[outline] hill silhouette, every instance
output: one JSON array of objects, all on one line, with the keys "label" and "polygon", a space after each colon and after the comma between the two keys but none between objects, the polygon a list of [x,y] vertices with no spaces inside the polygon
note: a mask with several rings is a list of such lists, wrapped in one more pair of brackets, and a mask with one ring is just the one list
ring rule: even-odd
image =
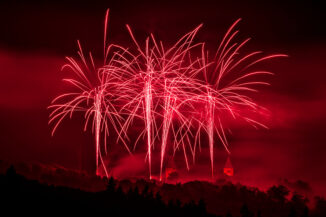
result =
[{"label": "hill silhouette", "polygon": [[94,215],[98,214],[112,216],[203,216],[266,217],[322,217],[326,216],[326,200],[320,197],[315,197],[315,206],[308,208],[307,204],[308,200],[304,197],[297,193],[291,193],[285,186],[272,186],[266,193],[255,188],[251,188],[238,184],[226,183],[222,185],[218,185],[207,182],[195,181],[182,184],[167,184],[144,180],[124,180],[118,181],[113,178],[107,179],[105,178],[101,181],[106,183],[105,189],[93,192],[75,188],[43,183],[35,180],[30,180],[23,176],[18,174],[13,166],[7,169],[5,174],[0,175],[0,188],[2,212],[8,212],[12,214],[40,214],[44,215],[81,214],[89,214]]}]

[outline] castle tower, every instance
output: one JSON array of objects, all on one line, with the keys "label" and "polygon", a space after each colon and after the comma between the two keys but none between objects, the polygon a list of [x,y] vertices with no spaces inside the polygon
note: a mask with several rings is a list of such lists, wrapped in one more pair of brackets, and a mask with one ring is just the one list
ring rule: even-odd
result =
[{"label": "castle tower", "polygon": [[228,176],[232,176],[234,175],[234,171],[233,167],[231,163],[230,156],[228,156],[228,157],[223,170],[224,174],[226,174]]}]

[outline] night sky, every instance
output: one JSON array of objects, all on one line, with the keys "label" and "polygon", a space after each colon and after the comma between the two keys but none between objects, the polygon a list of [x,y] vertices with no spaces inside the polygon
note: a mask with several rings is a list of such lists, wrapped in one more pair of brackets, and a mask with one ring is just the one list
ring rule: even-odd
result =
[{"label": "night sky", "polygon": [[[76,56],[77,48],[76,39],[80,40],[86,50],[92,50],[96,57],[101,57],[103,38],[103,23],[106,9],[110,8],[109,41],[127,46],[133,44],[125,27],[127,23],[134,29],[137,38],[144,41],[147,34],[152,32],[168,44],[173,43],[180,37],[200,24],[204,24],[195,41],[205,41],[209,48],[215,49],[229,26],[237,19],[241,17],[239,39],[252,38],[245,51],[262,50],[268,54],[277,53],[288,54],[288,58],[277,59],[262,64],[262,68],[272,71],[276,74],[268,79],[272,86],[260,88],[260,92],[251,96],[270,111],[258,118],[271,129],[258,129],[238,123],[232,125],[227,135],[231,146],[232,160],[235,171],[234,181],[254,186],[263,187],[276,183],[281,179],[287,179],[291,182],[302,180],[308,182],[315,193],[326,195],[326,164],[325,160],[326,152],[326,88],[325,84],[326,70],[325,51],[326,47],[325,8],[313,1],[298,1],[277,3],[273,1],[224,1],[200,1],[193,3],[186,1],[171,2],[141,1],[109,1],[104,2],[92,1],[83,4],[78,1],[68,1],[64,3],[43,3],[35,1],[28,3],[21,1],[1,1],[0,6],[0,138],[0,159],[10,162],[37,162],[51,166],[61,166],[71,169],[87,169],[94,160],[89,147],[94,143],[90,132],[84,133],[81,116],[77,115],[71,120],[66,119],[52,138],[51,129],[48,125],[48,106],[53,98],[66,90],[67,86],[61,80],[68,72],[60,70],[65,61],[64,56]],[[147,176],[147,168],[141,146],[132,158],[121,146],[110,144],[111,158],[110,164],[115,176],[123,177]],[[172,164],[177,165],[181,177],[185,180],[210,178],[209,149],[203,148],[197,159],[197,164],[191,167],[190,173],[186,172],[182,156],[177,155]],[[215,155],[215,163],[216,173],[222,175],[221,171],[226,160],[227,155],[220,144],[216,144]]]}]

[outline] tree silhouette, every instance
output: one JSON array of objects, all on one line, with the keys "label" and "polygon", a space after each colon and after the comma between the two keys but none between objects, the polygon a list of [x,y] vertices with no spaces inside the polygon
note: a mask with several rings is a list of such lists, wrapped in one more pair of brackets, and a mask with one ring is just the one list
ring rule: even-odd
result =
[{"label": "tree silhouette", "polygon": [[269,197],[273,200],[277,202],[284,203],[285,199],[286,201],[286,196],[290,195],[289,194],[289,190],[284,186],[280,185],[278,186],[274,186],[269,189],[268,189],[267,193]]},{"label": "tree silhouette", "polygon": [[228,211],[226,215],[226,217],[233,217],[231,213]]},{"label": "tree silhouette", "polygon": [[106,188],[107,192],[112,193],[115,191],[115,187],[116,185],[115,181],[113,177],[110,177],[110,178],[107,185],[107,190]]},{"label": "tree silhouette", "polygon": [[[294,192],[291,199],[287,199],[290,192],[283,186],[274,186],[265,192],[256,189],[230,183],[219,186],[203,182],[195,182],[176,185],[156,185],[155,183],[142,180],[135,182],[117,181],[113,177],[101,180],[106,183],[106,189],[101,191],[90,192],[72,188],[55,185],[40,184],[40,182],[27,179],[21,175],[17,174],[15,169],[12,165],[4,174],[0,175],[0,197],[2,201],[0,214],[7,212],[13,215],[61,215],[65,214],[78,215],[128,216],[180,216],[193,217],[191,216],[240,217],[265,217],[326,217],[326,202],[324,198],[320,197],[315,198],[315,206],[312,210],[307,207],[307,199],[304,197]],[[71,177],[76,178],[76,174],[63,172],[58,178],[62,182],[61,176],[69,180]],[[208,208],[211,203],[217,209]],[[200,192],[200,197],[196,197],[196,191]],[[91,180],[102,181],[98,178]],[[141,194],[139,189],[142,189]],[[217,216],[213,215],[214,212]]]},{"label": "tree silhouette", "polygon": [[309,210],[307,206],[305,206],[303,212],[302,216],[300,217],[309,217]]},{"label": "tree silhouette", "polygon": [[313,212],[312,211],[312,216],[315,217],[322,217],[326,216],[326,200],[324,198],[317,196],[313,199],[315,199],[315,208]]},{"label": "tree silhouette", "polygon": [[9,178],[13,178],[16,177],[17,174],[15,169],[13,165],[11,165],[7,170],[6,172],[6,176]]},{"label": "tree silhouette", "polygon": [[250,211],[247,205],[245,203],[241,208],[240,213],[242,217],[253,217],[253,215]]},{"label": "tree silhouette", "polygon": [[297,217],[297,213],[295,209],[292,207],[290,208],[290,212],[288,216],[289,217]]}]

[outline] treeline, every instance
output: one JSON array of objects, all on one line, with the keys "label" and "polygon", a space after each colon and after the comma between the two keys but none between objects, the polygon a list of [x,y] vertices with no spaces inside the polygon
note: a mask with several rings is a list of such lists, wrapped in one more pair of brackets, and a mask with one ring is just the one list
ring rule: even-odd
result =
[{"label": "treeline", "polygon": [[205,205],[203,201],[196,203],[187,203],[183,205],[179,202],[166,204],[163,202],[159,193],[154,194],[145,189],[141,192],[137,188],[131,189],[126,193],[118,186],[113,178],[109,179],[106,191],[94,192],[88,192],[66,187],[54,186],[49,186],[45,184],[41,184],[37,181],[28,180],[22,176],[16,173],[14,168],[10,167],[5,175],[0,175],[1,212],[9,216],[13,216],[18,214],[29,215],[41,215],[45,216],[73,214],[75,216],[81,214],[95,216],[100,214],[102,216],[211,216],[206,213]]},{"label": "treeline", "polygon": [[97,192],[89,192],[67,187],[42,184],[37,181],[29,180],[22,176],[17,174],[14,168],[10,167],[5,174],[0,175],[0,193],[2,202],[0,204],[2,214],[9,212],[11,216],[16,214],[33,215],[60,215],[71,214],[76,215],[81,214],[109,216],[207,216],[234,217],[326,217],[326,203],[325,199],[318,197],[315,198],[315,207],[310,209],[307,205],[308,200],[299,194],[294,193],[290,196],[288,190],[283,186],[274,186],[265,192],[239,185],[234,185],[230,183],[221,186],[217,186],[209,183],[201,182],[193,182],[175,185],[165,184],[158,185],[155,183],[143,180],[133,183],[124,181],[120,182],[112,178],[107,181],[107,186],[106,190]]}]

